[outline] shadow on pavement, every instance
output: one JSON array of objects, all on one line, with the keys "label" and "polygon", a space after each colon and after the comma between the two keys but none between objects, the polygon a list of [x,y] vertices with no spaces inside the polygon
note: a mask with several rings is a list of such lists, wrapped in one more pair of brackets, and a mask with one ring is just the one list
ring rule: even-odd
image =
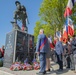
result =
[{"label": "shadow on pavement", "polygon": [[68,72],[69,70],[70,69],[65,69],[62,71],[53,70],[51,71],[46,73],[46,75],[54,74],[55,73],[57,75],[63,74]]},{"label": "shadow on pavement", "polygon": [[68,72],[70,70],[68,69],[63,69],[63,71],[57,71],[56,69],[55,73],[56,71],[56,74],[60,75],[58,74],[63,74]]}]

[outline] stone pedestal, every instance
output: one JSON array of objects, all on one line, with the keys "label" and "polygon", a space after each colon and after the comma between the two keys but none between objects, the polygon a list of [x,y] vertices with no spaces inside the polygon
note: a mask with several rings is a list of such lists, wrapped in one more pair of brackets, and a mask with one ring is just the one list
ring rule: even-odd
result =
[{"label": "stone pedestal", "polygon": [[[34,48],[33,50],[34,46],[34,36],[26,33],[19,30],[12,30],[14,31],[10,32],[6,35],[6,39],[5,48],[4,61],[3,66],[6,67],[10,67],[12,64],[13,63],[17,61],[24,62],[24,60],[28,57],[26,56],[30,57],[32,62],[33,57],[34,53],[33,52]],[[32,55],[30,56],[30,52]],[[31,51],[29,50],[32,49]],[[30,48],[30,46],[31,46],[31,47]],[[32,57],[32,58],[31,58],[31,57]]]}]

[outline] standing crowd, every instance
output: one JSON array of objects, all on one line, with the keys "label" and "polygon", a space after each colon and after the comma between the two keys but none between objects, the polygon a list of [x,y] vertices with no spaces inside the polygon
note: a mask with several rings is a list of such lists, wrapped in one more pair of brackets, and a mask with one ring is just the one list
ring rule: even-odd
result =
[{"label": "standing crowd", "polygon": [[52,42],[52,37],[50,36],[47,37],[44,33],[44,30],[42,29],[40,29],[37,41],[36,48],[36,52],[39,57],[40,65],[40,69],[39,73],[36,74],[42,74],[42,75],[49,71],[50,73],[50,69],[51,65],[50,62],[50,58],[51,56],[51,60],[56,60],[57,59],[56,63],[59,65],[59,69],[56,71],[63,71],[64,67],[63,69],[64,65],[65,67],[71,69],[72,71],[73,69],[76,74],[76,37],[74,34],[72,38],[68,38],[68,41],[65,43],[64,43],[60,40],[61,39],[56,36],[54,39],[54,42]]},{"label": "standing crowd", "polygon": [[[68,68],[72,70],[76,73],[76,37],[74,34],[72,38],[68,38],[68,41],[65,43],[62,42],[60,38],[56,36],[54,39],[54,43],[52,40],[52,37],[50,36],[47,37],[44,33],[44,30],[42,29],[40,29],[37,41],[36,48],[36,53],[39,57],[40,65],[40,70],[38,74],[40,75],[40,74],[44,75],[42,74],[46,74],[46,72],[50,72],[51,64],[50,65],[51,60],[50,62],[50,56],[52,61],[56,60],[58,61],[54,61],[59,65],[59,69],[56,71],[63,71],[64,69],[64,65],[67,69]],[[5,52],[4,47],[3,45],[1,49],[0,47],[0,66],[2,66],[1,62],[3,62],[4,54],[4,50]]]}]

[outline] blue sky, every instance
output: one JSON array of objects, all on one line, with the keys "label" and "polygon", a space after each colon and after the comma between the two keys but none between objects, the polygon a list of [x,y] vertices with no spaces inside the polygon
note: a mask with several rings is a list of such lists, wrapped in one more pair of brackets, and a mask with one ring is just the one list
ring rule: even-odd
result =
[{"label": "blue sky", "polygon": [[[16,9],[15,2],[16,0],[0,0],[0,47],[3,45],[5,45],[6,35],[8,33],[12,31],[12,24],[9,22],[13,21],[13,18],[14,12]],[[20,3],[26,7],[26,9],[28,17],[30,24],[26,25],[28,26],[28,32],[29,34],[33,34],[34,33],[34,29],[36,21],[39,20],[39,16],[38,15],[40,6],[43,0],[17,0],[20,1]],[[19,24],[20,28],[21,26],[21,21]]]}]

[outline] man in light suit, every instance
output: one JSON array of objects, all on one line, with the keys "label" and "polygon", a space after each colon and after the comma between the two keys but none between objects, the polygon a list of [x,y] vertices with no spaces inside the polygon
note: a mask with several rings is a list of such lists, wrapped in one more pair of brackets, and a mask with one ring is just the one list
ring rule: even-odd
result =
[{"label": "man in light suit", "polygon": [[55,49],[57,57],[57,62],[59,66],[59,70],[57,71],[62,71],[63,69],[63,63],[62,59],[63,51],[63,46],[61,40],[60,42],[58,37],[56,37],[56,42]]},{"label": "man in light suit", "polygon": [[46,71],[46,54],[47,50],[49,47],[48,48],[49,44],[48,46],[48,40],[45,34],[44,35],[44,31],[45,30],[41,29],[40,30],[38,37],[36,48],[36,52],[39,56],[40,64],[40,70],[39,75],[41,74],[42,75],[46,73],[45,69]]}]

